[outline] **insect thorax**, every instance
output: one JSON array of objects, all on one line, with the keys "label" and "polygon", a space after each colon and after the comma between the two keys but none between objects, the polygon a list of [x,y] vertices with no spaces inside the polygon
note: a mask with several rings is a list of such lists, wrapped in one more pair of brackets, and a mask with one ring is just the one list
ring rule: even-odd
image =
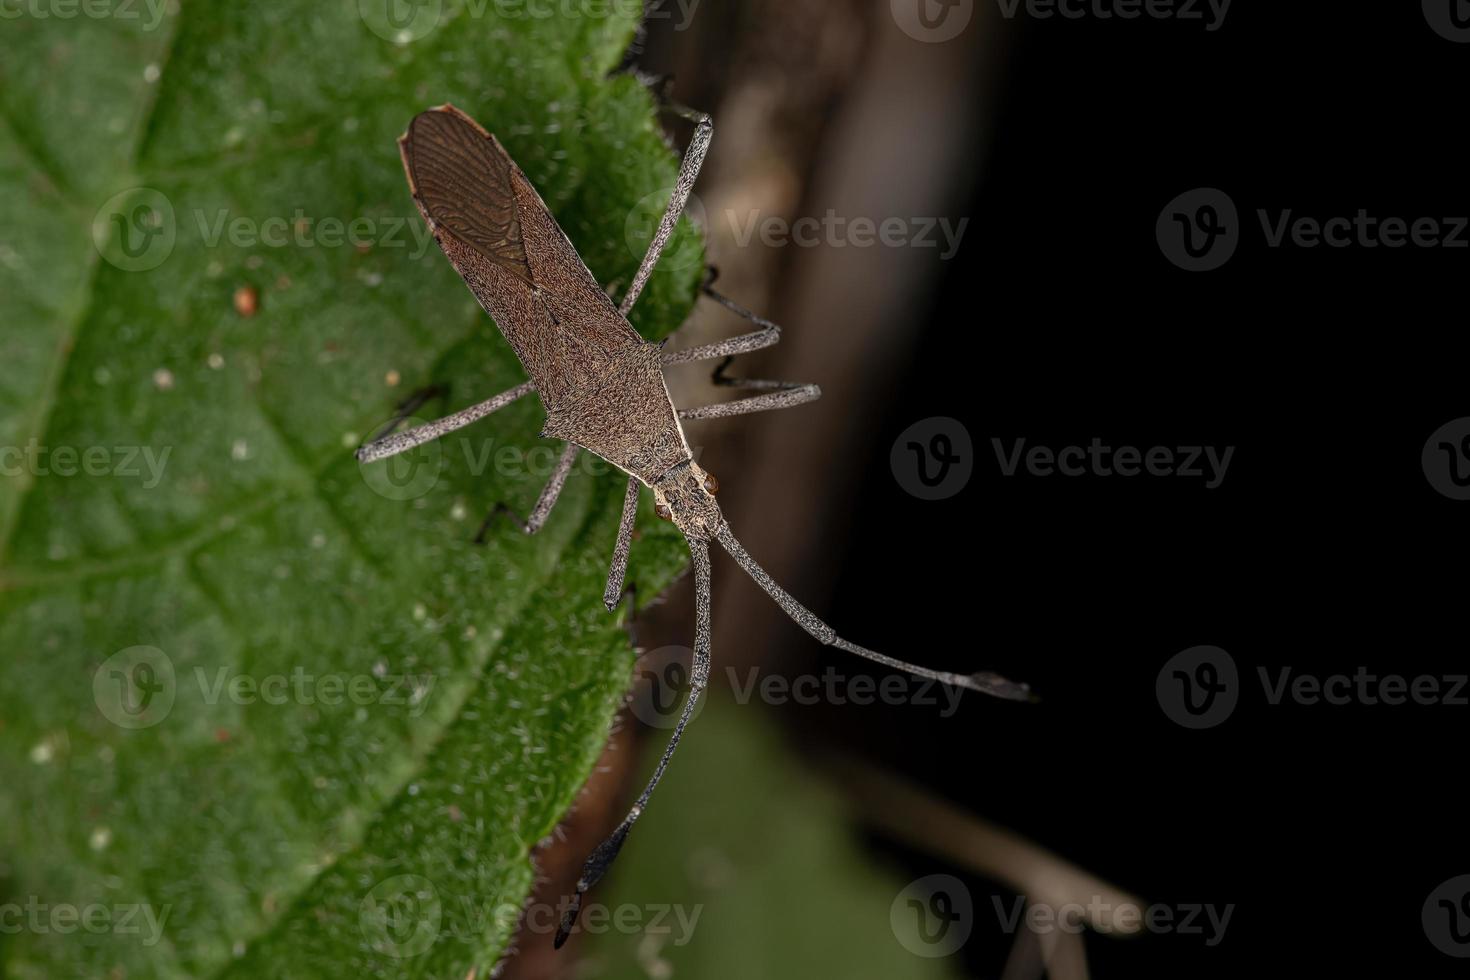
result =
[{"label": "insect thorax", "polygon": [[660,344],[645,344],[632,349],[599,378],[596,386],[567,405],[547,406],[547,420],[543,436],[567,440],[599,456],[651,486],[668,471],[692,457],[663,379]]}]

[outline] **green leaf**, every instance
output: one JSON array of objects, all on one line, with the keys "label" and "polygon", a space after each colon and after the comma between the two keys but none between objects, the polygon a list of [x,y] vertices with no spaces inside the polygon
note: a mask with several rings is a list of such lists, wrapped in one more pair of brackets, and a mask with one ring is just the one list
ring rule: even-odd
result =
[{"label": "green leaf", "polygon": [[[637,4],[586,0],[547,20],[520,3],[398,1],[410,34],[386,40],[386,0],[131,1],[66,5],[0,3],[0,548],[0,901],[30,910],[18,935],[0,935],[0,971],[14,977],[448,977],[483,976],[507,943],[533,875],[530,850],[557,825],[595,761],[626,686],[633,658],[625,635],[600,602],[624,484],[604,467],[579,466],[545,529],[532,539],[500,521],[483,547],[471,543],[480,518],[499,500],[527,513],[559,448],[538,440],[541,408],[528,398],[420,455],[418,469],[360,469],[351,453],[411,390],[436,384],[448,392],[419,411],[425,418],[476,402],[524,380],[520,365],[424,231],[407,192],[395,140],[417,110],[452,101],[496,133],[528,174],[600,281],[628,283],[640,257],[635,204],[672,184],[676,161],[636,80],[608,77],[635,31]],[[692,304],[703,256],[686,225],[639,305],[634,322],[650,338],[674,330]],[[644,596],[660,590],[682,566],[681,544],[668,525],[643,520],[631,567]],[[235,312],[239,290],[259,296],[255,316]]]},{"label": "green leaf", "polygon": [[939,980],[959,974],[954,956],[937,956],[907,930],[900,936],[893,925],[893,907],[905,890],[904,879],[893,870],[876,865],[853,836],[845,807],[791,760],[791,752],[768,727],[775,721],[755,708],[715,697],[705,706],[680,749],[681,758],[660,784],[658,801],[639,821],[638,833],[659,841],[658,849],[630,848],[611,872],[604,893],[594,896],[600,914],[581,923],[589,934],[589,972],[605,980],[645,980],[649,977],[696,977],[700,980],[803,980],[816,976],[864,980]]}]

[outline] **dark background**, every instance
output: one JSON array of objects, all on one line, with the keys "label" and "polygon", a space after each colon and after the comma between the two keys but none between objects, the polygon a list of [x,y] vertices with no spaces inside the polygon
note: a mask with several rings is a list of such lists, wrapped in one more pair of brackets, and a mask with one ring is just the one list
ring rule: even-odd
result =
[{"label": "dark background", "polygon": [[[1425,942],[1419,908],[1434,886],[1470,868],[1462,821],[1464,707],[1269,706],[1253,673],[1258,666],[1316,673],[1464,674],[1464,506],[1432,491],[1419,465],[1422,444],[1439,425],[1465,414],[1463,332],[1454,328],[1468,253],[1449,249],[1267,248],[1254,210],[1288,208],[1304,215],[1452,216],[1467,212],[1455,92],[1465,89],[1470,52],[1431,33],[1416,5],[1238,4],[1216,34],[1174,23],[1022,23],[1016,32],[989,159],[973,189],[974,228],[927,311],[914,360],[863,461],[852,541],[866,540],[865,564],[929,573],[870,576],[844,561],[831,615],[881,648],[941,651],[954,663],[988,663],[1030,680],[1046,699],[1036,708],[973,704],[948,723],[908,710],[830,712],[870,754],[1156,901],[1236,903],[1227,939],[1212,950],[1185,936],[1088,947],[1098,976],[1239,975],[1246,971],[1452,976],[1465,968]],[[1236,445],[1224,484],[1207,492],[1196,479],[1001,478],[988,441],[1022,436],[1041,444]],[[887,447],[908,422],[935,414],[963,419],[976,442],[977,476],[958,498],[933,504],[913,499],[888,476]],[[1217,729],[1190,732],[1172,724],[1154,699],[1154,677],[1171,654],[1197,644],[1217,644],[1235,656],[1245,689],[1235,714]],[[1221,270],[1189,274],[1162,259],[1153,220],[1173,195],[1202,185],[1227,191],[1247,224],[1240,249]]]},{"label": "dark background", "polygon": [[[1419,459],[1430,432],[1464,415],[1463,248],[1268,248],[1256,210],[1314,217],[1464,217],[1463,91],[1470,74],[1470,48],[1438,37],[1417,5],[1238,3],[1217,32],[1173,20],[1003,20],[982,2],[969,29],[974,118],[958,119],[961,214],[972,217],[961,247],[895,325],[910,342],[848,422],[816,358],[786,372],[817,369],[847,439],[788,450],[787,485],[752,492],[727,510],[738,529],[771,524],[770,538],[813,532],[778,567],[845,637],[937,667],[996,670],[1031,683],[1045,700],[1034,707],[969,698],[952,719],[912,705],[777,708],[802,754],[831,745],[898,773],[1154,903],[1236,905],[1223,943],[1177,934],[1087,943],[1094,976],[1238,976],[1244,971],[1460,976],[1464,965],[1432,948],[1419,921],[1422,903],[1441,881],[1470,871],[1462,820],[1464,706],[1269,705],[1256,672],[1465,674],[1462,555],[1467,507],[1432,490]],[[1237,447],[1222,487],[1184,478],[1002,477],[990,442],[1085,446],[1094,435],[1110,445]],[[1202,643],[1224,647],[1241,670],[1240,706],[1220,727],[1192,732],[1169,721],[1155,696],[1155,678],[1171,655]],[[960,419],[974,441],[975,475],[957,497],[930,503],[904,493],[890,468],[889,449],[907,425],[934,415]],[[1154,222],[1172,197],[1199,186],[1225,190],[1240,211],[1239,249],[1221,270],[1189,274],[1163,258]],[[652,34],[646,59],[673,65],[682,97],[718,105],[750,23],[708,8],[701,17],[729,17],[690,76],[689,36]],[[779,259],[776,309],[840,348],[842,328],[810,313],[798,275],[807,255]],[[756,657],[815,672],[838,658],[785,623]],[[873,830],[873,848],[922,875],[956,868]],[[820,170],[845,164],[814,153],[797,213],[822,214]],[[1000,975],[996,943],[969,943],[963,955],[975,976]],[[832,501],[833,518],[821,528],[782,518],[807,498]],[[851,3],[845,15],[868,20],[865,51],[884,44],[885,12]],[[1006,889],[971,874],[977,906]],[[846,97],[840,83],[819,103],[829,120]],[[796,416],[758,429],[788,438]],[[738,572],[726,561],[715,572],[729,586]]]}]

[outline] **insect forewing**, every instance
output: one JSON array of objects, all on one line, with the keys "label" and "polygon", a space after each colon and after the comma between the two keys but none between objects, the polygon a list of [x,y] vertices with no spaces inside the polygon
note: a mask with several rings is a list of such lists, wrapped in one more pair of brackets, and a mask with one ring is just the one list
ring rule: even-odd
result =
[{"label": "insect forewing", "polygon": [[398,142],[414,199],[444,253],[506,338],[534,382],[550,416],[597,389],[600,381],[646,345],[600,287],[531,184],[495,138],[458,109],[446,104],[419,114]]}]

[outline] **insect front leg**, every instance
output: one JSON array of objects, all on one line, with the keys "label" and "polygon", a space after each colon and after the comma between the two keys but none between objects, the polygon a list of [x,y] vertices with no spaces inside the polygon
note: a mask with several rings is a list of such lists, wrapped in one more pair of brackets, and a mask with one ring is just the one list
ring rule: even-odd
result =
[{"label": "insect front leg", "polygon": [[620,306],[620,313],[626,317],[636,303],[671,236],[686,205],[703,163],[713,136],[713,123],[711,117],[707,114],[669,103],[661,108],[695,123],[695,129],[683,158],[672,194],[648,249]]},{"label": "insect front leg", "polygon": [[374,437],[372,441],[376,442],[384,439],[396,432],[406,420],[414,416],[418,410],[430,401],[436,399],[443,399],[448,393],[447,389],[438,385],[430,385],[416,390],[399,402],[395,409],[395,414]]},{"label": "insect front leg", "polygon": [[393,456],[448,434],[500,409],[535,390],[533,382],[528,381],[479,404],[438,420],[401,433],[395,431],[414,409],[404,410],[404,405],[400,405],[397,417],[372,441],[359,448],[356,455],[359,462],[369,463]]}]

